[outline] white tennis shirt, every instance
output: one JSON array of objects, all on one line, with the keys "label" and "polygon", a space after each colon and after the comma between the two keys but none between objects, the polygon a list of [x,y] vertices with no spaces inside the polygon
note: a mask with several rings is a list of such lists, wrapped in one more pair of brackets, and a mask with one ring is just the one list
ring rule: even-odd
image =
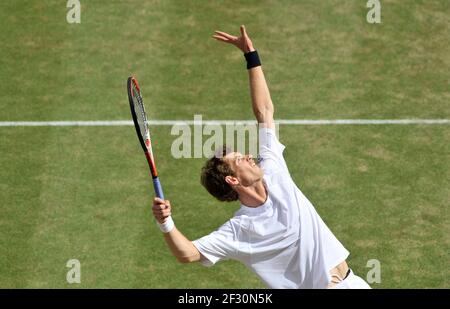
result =
[{"label": "white tennis shirt", "polygon": [[232,218],[215,231],[192,242],[206,259],[201,260],[203,265],[210,266],[221,260],[232,259],[240,261],[257,274],[269,288],[325,288],[331,280],[330,270],[348,258],[349,253],[337,239],[322,220],[311,203],[293,182],[282,154],[285,147],[278,140],[273,129],[259,128],[259,151],[262,158],[261,167],[264,172],[263,178],[268,194],[266,202],[258,207],[249,207],[242,205]]}]

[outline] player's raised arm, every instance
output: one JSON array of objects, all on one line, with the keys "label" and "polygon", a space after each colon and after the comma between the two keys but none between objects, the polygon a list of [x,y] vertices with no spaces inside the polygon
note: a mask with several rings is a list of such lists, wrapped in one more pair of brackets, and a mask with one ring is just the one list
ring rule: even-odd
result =
[{"label": "player's raised arm", "polygon": [[171,206],[169,200],[163,200],[158,198],[154,198],[152,210],[155,218],[158,221],[160,228],[164,233],[165,240],[171,251],[180,263],[187,263],[200,261],[201,257],[200,253],[190,240],[189,240],[175,227],[171,217]]},{"label": "player's raised arm", "polygon": [[257,51],[254,48],[252,42],[247,34],[243,24],[240,28],[241,36],[237,37],[221,31],[216,31],[213,36],[216,40],[232,44],[239,48],[243,52],[247,62],[247,67],[249,75],[249,79],[252,102],[253,111],[257,121],[265,127],[274,128],[273,115],[274,109],[270,94],[264,75]]}]

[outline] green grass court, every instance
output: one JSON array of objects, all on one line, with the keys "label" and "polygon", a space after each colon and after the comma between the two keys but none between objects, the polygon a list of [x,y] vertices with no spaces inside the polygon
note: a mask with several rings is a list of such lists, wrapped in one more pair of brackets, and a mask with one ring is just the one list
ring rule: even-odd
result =
[{"label": "green grass court", "polygon": [[[216,29],[238,34],[240,24],[245,24],[255,46],[260,53],[278,119],[449,119],[450,25],[450,3],[446,1],[381,1],[382,24],[367,24],[366,1],[185,1],[81,0],[81,24],[67,24],[66,19],[66,1],[5,1],[0,2],[0,121],[119,120],[130,119],[125,83],[130,74],[138,77],[152,119],[192,120],[194,114],[202,114],[204,120],[253,119],[244,60],[239,51],[209,38]],[[0,288],[263,288],[259,280],[242,265],[228,260],[208,269],[200,265],[180,265],[172,256],[155,224],[150,210],[153,191],[145,160],[132,127],[0,127]],[[281,125],[279,138],[286,146],[285,157],[293,178],[337,237],[351,253],[348,264],[365,279],[368,259],[378,259],[381,263],[381,284],[371,284],[375,288],[449,288],[450,264],[449,161],[450,127],[445,125],[346,125],[311,126]],[[171,200],[175,224],[189,239],[196,239],[214,230],[231,217],[240,205],[216,203],[199,184],[199,175],[204,159],[174,159],[169,152],[173,141],[169,126],[152,126],[156,159],[166,198]],[[66,261],[77,258],[81,263],[81,284],[68,285]]]}]

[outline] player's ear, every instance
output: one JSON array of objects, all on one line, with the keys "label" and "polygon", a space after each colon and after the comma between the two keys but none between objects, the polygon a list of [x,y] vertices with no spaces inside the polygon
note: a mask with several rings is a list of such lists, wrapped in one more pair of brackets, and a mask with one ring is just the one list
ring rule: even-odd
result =
[{"label": "player's ear", "polygon": [[231,186],[235,186],[239,185],[239,181],[236,177],[230,176],[226,176],[225,178],[225,182]]}]

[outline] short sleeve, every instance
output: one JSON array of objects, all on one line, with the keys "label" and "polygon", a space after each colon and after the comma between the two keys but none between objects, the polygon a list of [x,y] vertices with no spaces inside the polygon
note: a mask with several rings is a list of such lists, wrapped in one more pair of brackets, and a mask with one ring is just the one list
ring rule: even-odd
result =
[{"label": "short sleeve", "polygon": [[230,258],[235,255],[236,250],[235,241],[234,242],[235,236],[230,220],[224,224],[217,230],[207,235],[192,242],[206,260],[202,260],[201,263],[205,266],[211,266],[221,260],[225,260]]},{"label": "short sleeve", "polygon": [[287,170],[287,166],[284,159],[283,154],[285,147],[283,144],[281,144],[276,136],[275,132],[272,128],[261,127],[259,130],[259,155],[262,160],[260,165],[264,172],[269,173],[274,173],[280,170]]}]

